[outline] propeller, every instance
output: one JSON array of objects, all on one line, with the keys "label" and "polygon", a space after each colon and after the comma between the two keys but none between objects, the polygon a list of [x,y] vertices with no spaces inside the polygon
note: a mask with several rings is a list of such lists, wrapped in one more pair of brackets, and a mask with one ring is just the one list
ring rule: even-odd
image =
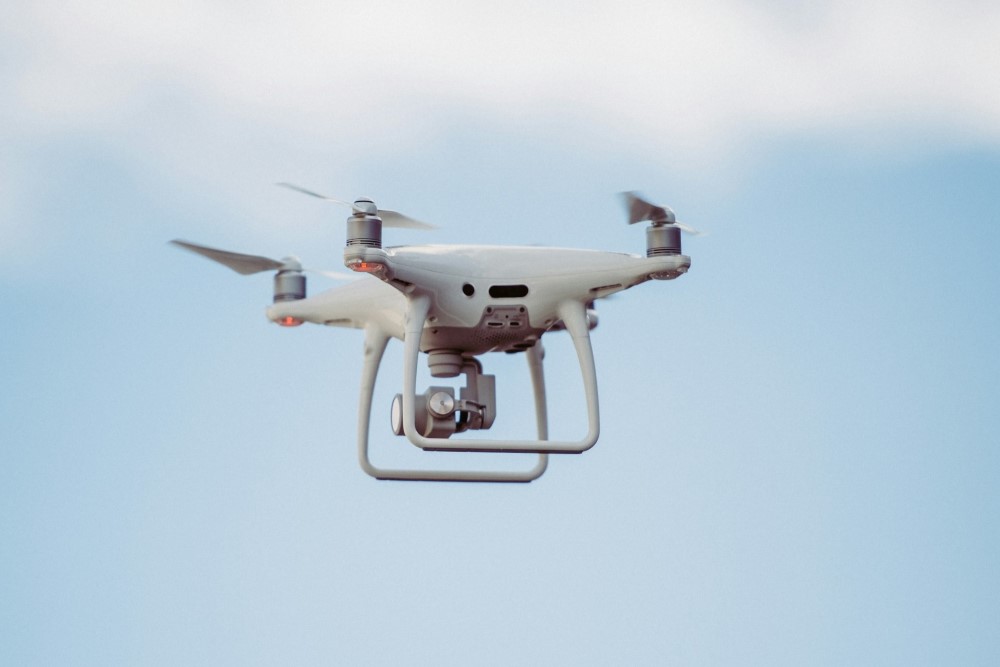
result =
[{"label": "propeller", "polygon": [[665,225],[672,225],[689,234],[701,237],[704,233],[685,224],[677,221],[673,210],[665,206],[658,206],[644,200],[635,192],[622,192],[621,196],[627,208],[629,217],[628,224],[633,224],[645,221],[651,222],[654,226]]},{"label": "propeller", "polygon": [[287,182],[280,182],[275,185],[283,187],[311,196],[345,206],[350,207],[355,215],[376,216],[381,218],[383,226],[387,227],[416,229],[427,230],[436,229],[435,226],[414,219],[395,211],[377,208],[373,201],[363,198],[357,200],[352,204],[345,201],[330,197]]},{"label": "propeller", "polygon": [[176,239],[169,242],[175,245],[218,262],[243,275],[249,275],[270,270],[283,271],[306,271],[339,280],[354,279],[353,275],[336,272],[303,268],[299,259],[293,256],[286,257],[279,261],[267,257],[240,253],[217,249]]}]

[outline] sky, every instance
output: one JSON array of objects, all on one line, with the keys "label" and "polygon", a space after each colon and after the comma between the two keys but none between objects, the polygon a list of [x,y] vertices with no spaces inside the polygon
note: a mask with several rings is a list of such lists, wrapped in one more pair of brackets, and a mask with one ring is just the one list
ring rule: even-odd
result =
[{"label": "sky", "polygon": [[[995,257],[1000,241],[1000,8],[988,2],[511,2],[300,2],[15,2],[0,10],[0,305],[8,323],[0,335],[0,663],[21,665],[550,664],[993,665],[1000,659],[1000,507],[998,291]],[[344,199],[362,196],[438,226],[436,231],[386,230],[385,243],[512,243],[644,252],[643,230],[627,226],[617,192],[636,189],[708,234],[683,240],[693,268],[677,281],[648,283],[599,304],[600,324],[593,334],[601,397],[602,437],[585,455],[553,457],[546,475],[528,486],[376,482],[358,468],[354,442],[362,341],[359,331],[308,326],[285,330],[266,321],[270,277],[243,277],[167,244],[175,238],[337,270],[342,260],[344,211],[282,188],[285,180]],[[401,344],[390,345],[375,394],[372,457],[381,465],[524,465],[524,458],[425,453],[390,435],[387,411],[402,378]],[[553,437],[578,437],[586,423],[576,361],[565,333],[545,335]],[[499,415],[491,437],[524,436],[533,419],[522,357],[485,355],[486,372],[498,375]],[[311,294],[336,284],[311,277]]]}]

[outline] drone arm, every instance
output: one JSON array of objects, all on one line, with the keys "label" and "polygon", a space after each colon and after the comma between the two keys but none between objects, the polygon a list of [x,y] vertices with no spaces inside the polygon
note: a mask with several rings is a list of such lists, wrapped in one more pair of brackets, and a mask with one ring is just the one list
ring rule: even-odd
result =
[{"label": "drone arm", "polygon": [[590,340],[585,304],[569,299],[559,306],[558,313],[572,337],[581,368],[588,412],[588,433],[579,441],[548,441],[543,435],[547,436],[547,421],[545,417],[544,383],[540,381],[540,356],[535,363],[539,365],[538,373],[532,370],[532,379],[535,386],[539,428],[545,427],[538,440],[496,440],[454,439],[426,437],[418,432],[415,421],[416,381],[420,341],[430,306],[430,299],[422,294],[409,297],[405,326],[404,349],[403,422],[404,432],[411,443],[426,450],[437,451],[536,453],[581,453],[591,448],[599,437],[599,407],[595,364]]},{"label": "drone arm", "polygon": [[485,471],[420,470],[383,469],[375,466],[370,460],[368,448],[371,408],[377,374],[387,343],[390,337],[377,325],[370,325],[365,329],[364,362],[362,371],[358,423],[358,454],[360,465],[364,471],[373,477],[385,480],[420,481],[491,482],[529,482],[541,476],[547,468],[547,455],[541,453],[535,466],[525,472]]}]

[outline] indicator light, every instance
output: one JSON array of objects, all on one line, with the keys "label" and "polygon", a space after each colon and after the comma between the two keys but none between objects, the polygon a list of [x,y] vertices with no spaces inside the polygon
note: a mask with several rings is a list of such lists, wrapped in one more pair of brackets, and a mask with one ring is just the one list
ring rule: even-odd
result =
[{"label": "indicator light", "polygon": [[368,262],[360,260],[354,260],[346,264],[352,271],[375,274],[382,274],[385,270],[385,265],[378,262]]}]

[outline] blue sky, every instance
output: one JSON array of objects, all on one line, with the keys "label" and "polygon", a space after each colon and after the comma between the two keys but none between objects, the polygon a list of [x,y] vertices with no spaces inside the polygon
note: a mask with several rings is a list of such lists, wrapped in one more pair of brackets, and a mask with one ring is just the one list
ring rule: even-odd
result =
[{"label": "blue sky", "polygon": [[[810,3],[523,3],[498,11],[467,3],[270,5],[33,3],[13,4],[0,24],[0,302],[9,323],[0,338],[0,658],[3,664],[995,664],[999,657],[998,415],[1000,310],[994,256],[1000,241],[1000,86],[995,75],[1000,12],[987,3]],[[427,234],[394,229],[388,243],[528,243],[643,252],[643,231],[627,226],[615,193],[636,188],[710,235],[684,239],[693,270],[679,281],[643,285],[602,304],[594,336],[602,403],[602,440],[584,456],[554,458],[545,477],[528,486],[403,484],[372,481],[355,464],[354,429],[362,337],[357,331],[275,327],[262,316],[271,294],[268,276],[242,277],[165,244],[175,237],[337,269],[343,244],[342,211],[272,186],[293,181],[344,198],[362,195],[441,227]],[[585,417],[569,342],[546,335],[554,435],[577,436]],[[390,349],[376,393],[374,455],[385,465],[439,461],[389,436],[386,416],[402,372],[399,345]],[[521,358],[486,356],[501,392],[496,434],[523,434],[531,410]]]}]

